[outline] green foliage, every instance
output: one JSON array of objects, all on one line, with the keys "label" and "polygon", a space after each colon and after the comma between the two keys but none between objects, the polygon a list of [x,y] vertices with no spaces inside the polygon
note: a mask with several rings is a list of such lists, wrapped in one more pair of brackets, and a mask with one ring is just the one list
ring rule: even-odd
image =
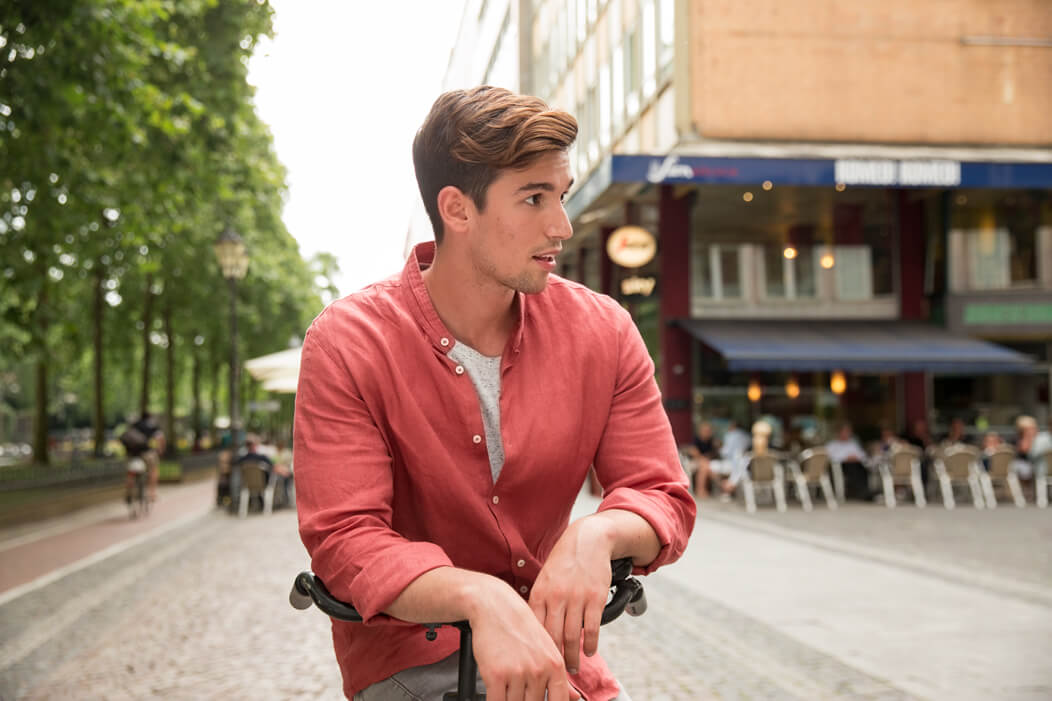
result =
[{"label": "green foliage", "polygon": [[[44,405],[71,391],[85,403],[93,393],[93,341],[97,324],[104,340],[103,385],[112,390],[99,421],[135,412],[144,352],[141,333],[146,322],[154,349],[175,344],[174,385],[165,389],[176,397],[177,414],[189,407],[189,369],[194,348],[205,366],[225,363],[229,350],[228,296],[211,245],[226,225],[243,235],[251,255],[250,273],[238,288],[242,359],[283,348],[290,336],[301,334],[322,304],[312,271],[281,221],[286,173],[273,152],[271,135],[254,111],[246,64],[257,39],[272,32],[270,4],[262,0],[21,0],[0,5],[0,373],[23,372],[29,363],[43,363],[52,369]],[[154,352],[147,383],[161,385],[166,375],[162,352]],[[100,316],[93,305],[99,284],[107,297]],[[171,338],[160,323],[163,309],[171,309]],[[154,296],[152,319],[143,320],[147,296]]]}]

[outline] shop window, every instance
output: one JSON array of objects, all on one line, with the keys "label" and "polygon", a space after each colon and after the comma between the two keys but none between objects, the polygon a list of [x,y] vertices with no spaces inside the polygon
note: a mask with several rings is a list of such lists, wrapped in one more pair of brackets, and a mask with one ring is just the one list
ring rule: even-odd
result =
[{"label": "shop window", "polygon": [[952,255],[964,258],[950,262],[956,268],[966,270],[966,288],[976,290],[989,290],[1036,286],[1041,278],[1041,243],[1039,231],[1052,223],[1052,204],[1047,194],[989,190],[962,190],[953,197],[950,238],[961,242]]},{"label": "shop window", "polygon": [[705,298],[716,299],[741,299],[743,294],[743,289],[741,269],[742,265],[741,247],[733,244],[710,244],[701,246],[692,261],[694,266],[693,277],[695,288],[695,294]]},{"label": "shop window", "polygon": [[784,299],[813,298],[816,293],[815,268],[817,251],[809,246],[799,246],[789,249],[781,245],[765,245],[763,249],[763,263],[764,295],[770,299]]},{"label": "shop window", "polygon": [[627,112],[630,120],[639,112],[639,92],[641,79],[639,57],[639,38],[638,31],[634,29],[626,34],[624,46],[624,81]]},{"label": "shop window", "polygon": [[658,28],[659,32],[658,45],[658,57],[659,73],[663,75],[667,71],[671,70],[674,57],[675,23],[675,0],[658,0]]},{"label": "shop window", "polygon": [[641,34],[642,64],[642,85],[644,99],[649,99],[656,90],[657,50],[657,36],[655,16],[655,9],[653,0],[645,0],[642,10]]}]

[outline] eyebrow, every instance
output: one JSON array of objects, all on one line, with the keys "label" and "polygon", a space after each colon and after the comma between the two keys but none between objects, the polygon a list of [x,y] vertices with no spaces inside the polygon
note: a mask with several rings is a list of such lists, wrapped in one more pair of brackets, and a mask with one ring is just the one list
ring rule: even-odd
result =
[{"label": "eyebrow", "polygon": [[[554,192],[556,189],[554,185],[548,182],[536,182],[534,183],[528,183],[518,188],[517,193],[536,190],[541,190],[549,192]],[[572,177],[565,190],[568,192],[574,183],[574,179]]]}]

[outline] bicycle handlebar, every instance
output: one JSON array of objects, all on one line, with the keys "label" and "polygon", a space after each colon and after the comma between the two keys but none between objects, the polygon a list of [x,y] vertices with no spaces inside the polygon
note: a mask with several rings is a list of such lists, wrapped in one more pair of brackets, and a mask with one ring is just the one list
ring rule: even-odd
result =
[{"label": "bicycle handlebar", "polygon": [[[611,586],[613,593],[602,614],[601,624],[604,625],[616,619],[624,612],[634,616],[642,615],[647,607],[643,586],[638,580],[631,576],[632,564],[631,557],[612,561],[612,575]],[[358,611],[351,605],[335,598],[327,589],[322,581],[312,573],[305,571],[296,576],[289,598],[291,606],[299,610],[305,610],[314,604],[327,615],[338,620],[359,622],[363,620]],[[467,626],[465,621],[425,624],[429,629],[446,625]]]}]

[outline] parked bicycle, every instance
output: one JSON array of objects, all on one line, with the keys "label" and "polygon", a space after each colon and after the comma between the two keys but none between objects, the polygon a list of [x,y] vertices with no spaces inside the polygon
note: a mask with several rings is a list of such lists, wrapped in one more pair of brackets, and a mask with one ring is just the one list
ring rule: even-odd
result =
[{"label": "parked bicycle", "polygon": [[[611,593],[601,617],[601,624],[605,625],[626,612],[634,617],[645,613],[647,605],[642,583],[631,575],[632,567],[631,557],[612,561]],[[323,582],[311,572],[302,572],[295,578],[289,598],[290,603],[295,609],[304,610],[313,604],[332,618],[343,621],[362,622],[362,617],[352,604],[338,600],[327,590]],[[471,628],[468,621],[422,624],[426,638],[433,642],[437,637],[436,629],[447,625],[456,627],[460,632],[459,661],[457,691],[444,695],[444,701],[485,701],[485,694],[476,692],[477,680],[477,664],[473,653]]]}]

